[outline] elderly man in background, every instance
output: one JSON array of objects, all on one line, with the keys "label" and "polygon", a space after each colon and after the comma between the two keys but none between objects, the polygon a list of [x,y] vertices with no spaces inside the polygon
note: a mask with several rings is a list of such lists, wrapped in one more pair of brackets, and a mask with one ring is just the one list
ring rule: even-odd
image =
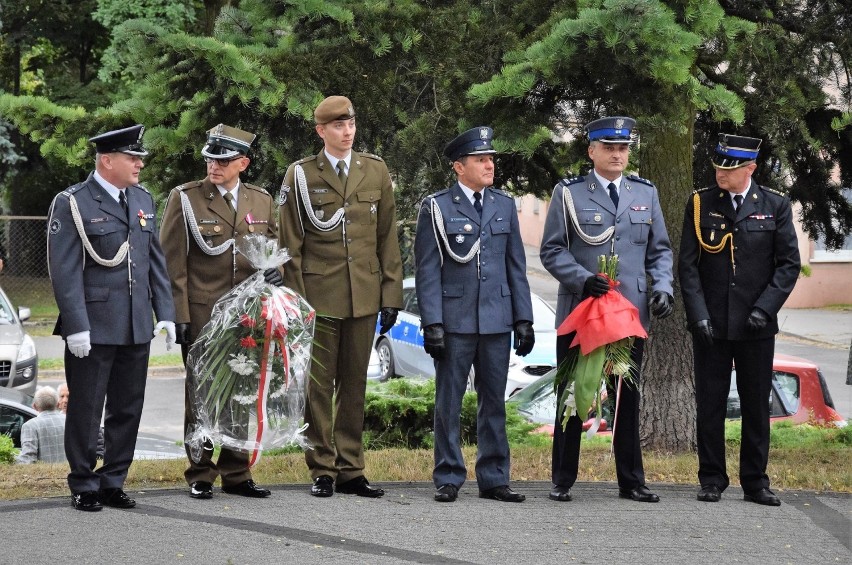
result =
[{"label": "elderly man in background", "polygon": [[65,431],[65,414],[58,410],[59,395],[56,390],[51,387],[42,387],[34,394],[33,408],[39,412],[38,416],[24,423],[21,430],[21,451],[16,459],[17,463],[28,464],[37,462],[56,463],[66,462],[64,437]]}]

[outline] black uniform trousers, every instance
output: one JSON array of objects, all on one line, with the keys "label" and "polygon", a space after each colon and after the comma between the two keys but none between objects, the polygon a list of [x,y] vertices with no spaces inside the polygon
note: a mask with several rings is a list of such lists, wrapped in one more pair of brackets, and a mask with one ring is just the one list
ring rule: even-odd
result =
[{"label": "black uniform trousers", "polygon": [[725,423],[731,376],[732,362],[736,365],[736,379],[742,414],[742,431],[739,478],[744,492],[751,493],[770,486],[766,473],[769,445],[769,417],[771,386],[775,339],[770,337],[763,339],[736,341],[717,339],[708,347],[693,339],[695,380],[697,405],[697,440],[699,467],[698,477],[702,486],[716,485],[723,491],[729,484],[725,456]]},{"label": "black uniform trousers", "polygon": [[[189,442],[185,441],[185,445],[189,466],[184,473],[187,484],[191,485],[199,480],[213,484],[217,478],[221,476],[222,486],[235,486],[252,478],[249,466],[249,453],[232,449],[222,446],[216,463],[212,462],[213,448],[212,442],[201,445],[200,452],[195,454],[199,461],[195,461],[192,448]],[[184,365],[186,369],[185,390],[184,433],[186,441],[194,431],[197,425],[196,410],[195,404],[197,380],[194,373],[187,365],[187,358],[191,345],[182,344],[181,349]]]},{"label": "black uniform trousers", "polygon": [[[122,488],[133,458],[145,393],[150,347],[149,343],[132,345],[92,345],[88,356],[81,358],[74,356],[66,346],[64,357],[66,377],[69,393],[65,432],[65,449],[70,468],[68,483],[73,494],[112,488]],[[95,471],[97,460],[96,453],[102,413],[104,417],[104,448],[103,465]]]},{"label": "black uniform trousers", "polygon": [[[638,390],[639,376],[643,355],[645,340],[636,338],[630,355],[637,369],[632,374],[633,384],[622,383],[621,398],[616,400],[618,406],[617,423],[613,440],[617,479],[620,489],[634,489],[645,484],[645,479],[639,433],[639,405],[640,395]],[[570,488],[576,481],[578,473],[582,425],[587,417],[571,416],[563,432],[562,424],[564,405],[557,408],[552,451],[552,480],[555,485]],[[575,334],[570,334],[557,337],[557,361],[560,366],[566,358]],[[616,391],[608,388],[608,397],[615,398]],[[565,386],[561,385],[557,396],[562,397]],[[612,383],[617,387],[617,379]]]}]

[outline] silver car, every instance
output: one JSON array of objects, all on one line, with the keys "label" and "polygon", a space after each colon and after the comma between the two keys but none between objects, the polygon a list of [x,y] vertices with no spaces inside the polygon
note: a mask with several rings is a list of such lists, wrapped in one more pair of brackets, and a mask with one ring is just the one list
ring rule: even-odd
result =
[{"label": "silver car", "polygon": [[15,389],[28,394],[34,394],[37,385],[38,357],[34,340],[25,332],[22,323],[30,317],[30,309],[26,307],[18,307],[17,312],[12,306],[6,294],[0,288],[0,387]]},{"label": "silver car", "polygon": [[[380,365],[380,373],[379,380],[384,381],[393,377],[406,377],[435,378],[433,359],[423,350],[423,333],[420,324],[420,316],[415,289],[414,278],[406,278],[403,282],[403,307],[398,316],[396,324],[383,336],[379,335],[379,324],[377,323],[374,347],[378,354]],[[526,357],[519,357],[511,353],[507,379],[506,398],[514,394],[556,366],[556,346],[555,313],[552,307],[540,297],[533,293],[532,302],[536,343],[533,349]],[[471,383],[474,376],[471,369]]]}]

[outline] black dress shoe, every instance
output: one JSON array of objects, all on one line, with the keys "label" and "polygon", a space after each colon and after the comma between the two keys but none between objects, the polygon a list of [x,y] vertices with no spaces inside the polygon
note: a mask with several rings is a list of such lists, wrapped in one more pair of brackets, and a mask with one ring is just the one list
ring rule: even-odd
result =
[{"label": "black dress shoe", "polygon": [[333,486],[333,478],[327,475],[322,475],[315,479],[310,491],[310,495],[318,497],[331,497],[334,491]]},{"label": "black dress shoe", "polygon": [[118,508],[126,509],[136,507],[136,501],[132,499],[120,488],[109,488],[107,489],[101,489],[99,493],[99,499],[102,505]]},{"label": "black dress shoe", "polygon": [[720,501],[721,497],[721,491],[719,487],[715,485],[708,485],[702,486],[697,496],[697,500],[705,502],[716,502]]},{"label": "black dress shoe", "polygon": [[573,500],[570,492],[570,488],[558,485],[554,485],[552,489],[549,494],[549,499],[556,501],[564,502]]},{"label": "black dress shoe", "polygon": [[753,493],[746,493],[744,496],[744,500],[763,505],[774,506],[780,506],[782,501],[770,490],[767,488],[763,488]]},{"label": "black dress shoe", "polygon": [[88,491],[86,492],[78,493],[72,495],[72,504],[75,509],[83,511],[93,512],[102,510],[102,505],[99,499],[97,491]]},{"label": "black dress shoe", "polygon": [[255,484],[253,480],[249,479],[249,480],[236,484],[237,485],[222,486],[222,491],[229,494],[239,495],[244,497],[261,498],[269,497],[271,495],[271,491]]},{"label": "black dress shoe", "polygon": [[385,493],[383,489],[370,487],[368,481],[363,475],[342,483],[337,483],[336,492],[343,494],[353,494],[364,497],[373,498],[382,497]]},{"label": "black dress shoe", "polygon": [[191,482],[189,495],[193,498],[198,499],[211,499],[213,495],[213,487],[212,483],[204,481],[196,481],[192,483]]},{"label": "black dress shoe", "polygon": [[654,503],[659,502],[659,496],[653,493],[645,485],[641,485],[633,489],[627,489],[619,488],[619,497],[641,502],[647,502]]},{"label": "black dress shoe", "polygon": [[442,502],[453,502],[457,499],[458,489],[455,485],[451,484],[444,484],[437,489],[434,497],[435,501]]},{"label": "black dress shoe", "polygon": [[523,502],[525,499],[525,495],[516,492],[506,485],[495,487],[481,491],[480,490],[479,497],[484,498],[496,500],[504,502]]}]

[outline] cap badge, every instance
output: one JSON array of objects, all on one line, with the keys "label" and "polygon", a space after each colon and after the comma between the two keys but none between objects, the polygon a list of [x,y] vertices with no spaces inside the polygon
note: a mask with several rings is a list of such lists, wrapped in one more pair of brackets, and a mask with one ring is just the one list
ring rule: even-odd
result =
[{"label": "cap badge", "polygon": [[624,120],[620,118],[615,120],[615,129],[622,129],[622,128],[624,124]]},{"label": "cap badge", "polygon": [[489,139],[488,138],[488,128],[480,128],[479,133],[480,139],[485,140]]}]

